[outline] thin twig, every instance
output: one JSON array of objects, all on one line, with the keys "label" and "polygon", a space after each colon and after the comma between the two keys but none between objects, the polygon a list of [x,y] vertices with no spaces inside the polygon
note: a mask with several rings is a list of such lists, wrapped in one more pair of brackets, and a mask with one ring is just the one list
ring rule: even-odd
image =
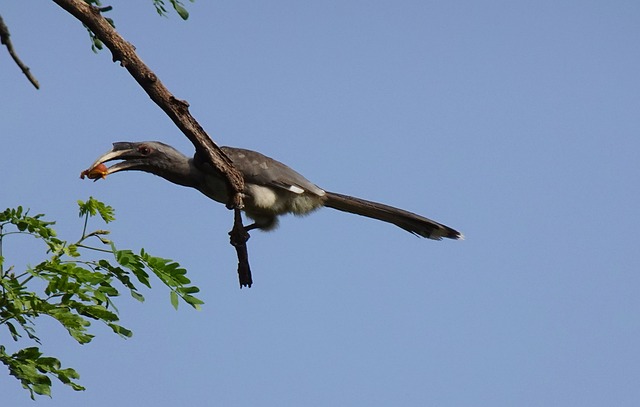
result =
[{"label": "thin twig", "polygon": [[76,244],[76,247],[102,252],[107,253],[114,253],[112,252],[114,251],[105,249],[97,248],[81,244]]},{"label": "thin twig", "polygon": [[27,65],[23,63],[16,53],[10,38],[10,34],[9,30],[7,26],[4,22],[1,15],[0,17],[0,43],[6,46],[8,51],[10,55],[18,66],[22,71],[27,78],[33,85],[37,89],[39,89],[39,84],[36,78],[31,74],[30,69]]}]

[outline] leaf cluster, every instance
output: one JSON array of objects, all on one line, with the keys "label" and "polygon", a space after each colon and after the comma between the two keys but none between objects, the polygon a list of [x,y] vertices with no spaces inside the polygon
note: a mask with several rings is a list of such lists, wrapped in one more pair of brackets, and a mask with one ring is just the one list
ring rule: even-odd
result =
[{"label": "leaf cluster", "polygon": [[[5,326],[14,341],[29,341],[38,345],[42,343],[36,331],[37,317],[47,316],[58,322],[77,343],[82,344],[90,342],[94,336],[89,330],[92,322],[96,321],[104,324],[121,337],[128,338],[132,336],[132,331],[120,325],[115,300],[123,289],[138,301],[145,301],[137,286],[142,285],[151,288],[150,276],[154,275],[170,289],[170,302],[177,309],[180,298],[197,310],[203,302],[193,295],[199,292],[186,275],[186,270],[174,261],[150,255],[143,249],[136,253],[129,249],[119,250],[107,236],[110,232],[100,229],[87,233],[88,220],[98,216],[106,223],[115,220],[114,209],[92,198],[85,202],[79,201],[79,214],[85,220],[80,239],[73,243],[58,238],[53,226],[54,222],[44,220],[42,214],[32,216],[21,207],[8,209],[0,213],[0,326]],[[0,345],[0,362],[7,366],[10,374],[18,379],[34,399],[34,394],[51,395],[51,376],[77,390],[85,389],[75,381],[80,377],[73,368],[62,368],[59,360],[42,354],[37,346],[29,346],[9,355],[4,345]],[[16,273],[13,266],[6,269],[2,255],[3,240],[16,235],[27,235],[44,242],[48,258],[32,267],[28,267],[20,273]]]},{"label": "leaf cluster", "polygon": [[[189,16],[188,12],[184,6],[183,3],[178,0],[168,0],[171,5],[176,12],[183,20],[187,20]],[[157,13],[161,16],[166,16],[167,12],[165,5],[165,0],[153,0],[154,7],[156,8]],[[194,2],[194,0],[189,1]]]},{"label": "leaf cluster", "polygon": [[[183,20],[187,20],[189,17],[189,13],[180,0],[167,0],[176,12]],[[98,51],[103,49],[104,45],[100,39],[85,25],[91,40],[91,47],[92,51],[97,53]],[[157,13],[161,16],[167,16],[168,14],[167,9],[165,4],[165,0],[152,0]],[[101,0],[84,0],[86,3],[98,8],[101,13],[104,13],[112,10],[113,6],[102,6]],[[108,17],[105,17],[106,21],[113,27],[115,28],[114,20]],[[196,0],[188,0],[193,2]]]}]

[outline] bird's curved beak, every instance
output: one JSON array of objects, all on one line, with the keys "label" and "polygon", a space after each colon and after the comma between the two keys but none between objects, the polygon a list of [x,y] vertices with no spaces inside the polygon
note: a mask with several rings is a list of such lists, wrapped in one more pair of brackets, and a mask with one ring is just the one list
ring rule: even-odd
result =
[{"label": "bird's curved beak", "polygon": [[[99,179],[105,179],[107,175],[120,171],[139,168],[143,163],[142,157],[133,144],[126,142],[115,142],[111,150],[101,156],[87,169],[81,172],[80,178],[84,179],[86,177],[95,181]],[[125,160],[108,168],[104,163],[116,160]]]}]

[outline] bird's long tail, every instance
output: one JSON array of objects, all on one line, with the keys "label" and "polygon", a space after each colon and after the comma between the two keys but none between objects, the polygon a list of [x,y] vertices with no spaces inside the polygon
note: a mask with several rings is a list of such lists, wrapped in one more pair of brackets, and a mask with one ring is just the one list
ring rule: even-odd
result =
[{"label": "bird's long tail", "polygon": [[394,224],[403,229],[413,234],[427,238],[437,240],[444,238],[457,239],[463,239],[463,235],[459,232],[449,227],[424,217],[398,208],[354,197],[331,192],[326,192],[326,199],[324,206]]}]

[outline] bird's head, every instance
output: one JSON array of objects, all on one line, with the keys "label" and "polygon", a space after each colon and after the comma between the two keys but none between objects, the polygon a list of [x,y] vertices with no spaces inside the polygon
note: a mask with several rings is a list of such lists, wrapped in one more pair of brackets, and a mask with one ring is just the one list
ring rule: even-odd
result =
[{"label": "bird's head", "polygon": [[[171,146],[155,141],[147,141],[145,142],[115,142],[112,149],[100,157],[86,170],[81,173],[81,178],[87,177],[96,180],[117,172],[135,170],[152,173],[174,182],[182,176],[187,176],[189,171],[189,159]],[[108,168],[105,163],[116,160],[122,160]]]}]

